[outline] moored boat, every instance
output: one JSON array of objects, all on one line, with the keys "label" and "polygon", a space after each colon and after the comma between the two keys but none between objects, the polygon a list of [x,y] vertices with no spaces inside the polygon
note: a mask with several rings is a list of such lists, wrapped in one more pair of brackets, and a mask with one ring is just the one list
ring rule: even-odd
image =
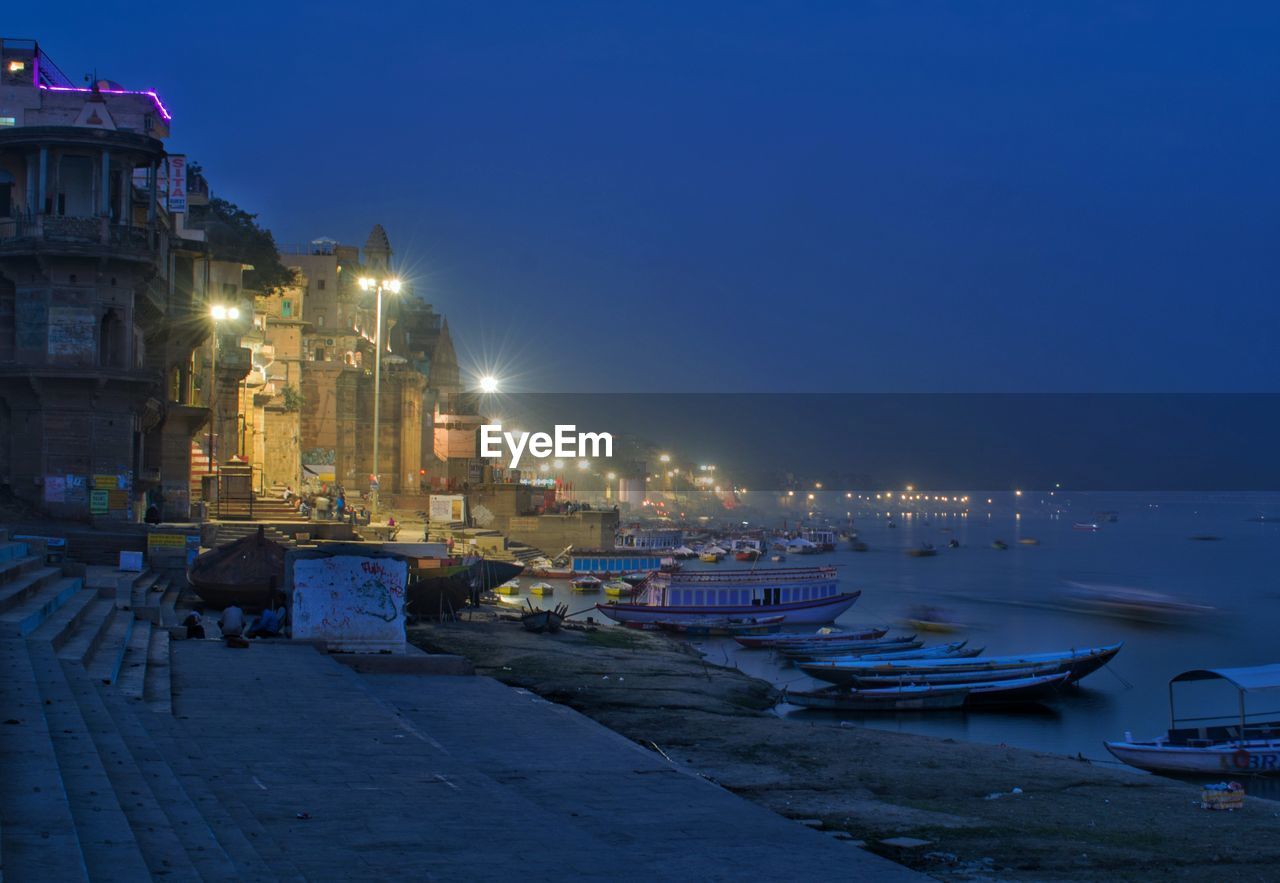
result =
[{"label": "moored boat", "polygon": [[497,594],[510,596],[519,595],[520,587],[518,580],[512,580],[496,587],[493,591]]},{"label": "moored boat", "polygon": [[1009,548],[1008,544],[1002,540],[998,539],[993,539],[990,545],[994,549],[1003,551]]},{"label": "moored boat", "polygon": [[589,593],[599,591],[603,584],[603,580],[590,575],[574,578],[570,583],[572,591],[579,593]]},{"label": "moored boat", "polygon": [[747,648],[759,649],[828,641],[844,641],[873,640],[887,634],[886,628],[866,628],[858,630],[844,630],[825,628],[815,633],[798,634],[794,633],[762,637],[744,637],[737,639],[738,643]]},{"label": "moored boat", "polygon": [[235,604],[248,611],[258,611],[279,603],[284,581],[286,547],[266,537],[260,525],[256,533],[207,551],[196,558],[188,568],[187,579],[194,590],[208,606],[220,609]]},{"label": "moored boat", "polygon": [[907,550],[906,554],[911,557],[932,557],[938,554],[937,550],[931,543],[922,543],[921,546]]},{"label": "moored boat", "polygon": [[856,658],[802,662],[798,666],[810,676],[833,683],[846,684],[858,677],[884,676],[905,677],[912,675],[1006,671],[1015,669],[1034,668],[1045,674],[1064,672],[1069,675],[1069,682],[1074,682],[1107,664],[1122,649],[1123,643],[1085,649],[1017,656],[977,657],[964,659],[907,660],[886,662],[860,660]]},{"label": "moored boat", "polygon": [[601,614],[620,622],[695,619],[710,616],[728,616],[732,617],[782,615],[788,624],[829,623],[854,604],[861,592],[841,592],[835,567],[755,570],[703,571],[656,574],[644,583],[635,603],[596,605]]},{"label": "moored boat", "polygon": [[539,582],[530,587],[529,592],[534,595],[543,596],[554,594],[554,588],[546,582]]},{"label": "moored boat", "polygon": [[559,631],[563,622],[567,609],[564,605],[559,605],[552,610],[533,608],[530,604],[530,609],[521,616],[522,625],[528,631],[536,633],[554,633]]},{"label": "moored boat", "polygon": [[712,617],[700,620],[682,620],[678,621],[662,620],[653,622],[659,630],[699,636],[764,635],[779,632],[784,616],[767,616],[765,617],[730,618],[716,618]]},{"label": "moored boat", "polygon": [[[1169,684],[1171,727],[1166,734],[1152,739],[1135,741],[1126,734],[1125,741],[1103,742],[1108,751],[1122,762],[1148,771],[1162,773],[1228,775],[1280,775],[1280,721],[1276,720],[1274,706],[1263,712],[1248,712],[1248,699],[1267,692],[1272,698],[1280,687],[1280,663],[1252,667],[1190,670],[1174,677]],[[1207,717],[1198,713],[1193,717],[1178,717],[1174,701],[1176,684],[1219,679],[1233,686],[1237,692],[1232,712]]]},{"label": "moored boat", "polygon": [[1023,702],[1043,697],[1060,689],[1068,680],[1068,674],[1058,673],[1010,680],[978,682],[948,685],[910,685],[852,690],[832,687],[803,692],[785,692],[782,701],[804,707],[843,711],[894,711],[935,709],[1012,702]]}]

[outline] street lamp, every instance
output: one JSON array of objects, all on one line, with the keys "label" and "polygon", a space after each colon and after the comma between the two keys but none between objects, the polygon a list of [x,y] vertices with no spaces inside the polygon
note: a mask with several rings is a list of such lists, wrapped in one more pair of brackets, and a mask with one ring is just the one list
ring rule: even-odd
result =
[{"label": "street lamp", "polygon": [[498,392],[499,388],[499,380],[495,377],[487,375],[479,378],[479,383],[480,391],[487,394],[492,394]]},{"label": "street lamp", "polygon": [[384,289],[393,294],[398,294],[401,289],[401,282],[398,278],[382,279],[375,279],[371,277],[362,277],[357,281],[362,291],[376,290],[375,331],[375,365],[374,430],[372,460],[371,519],[377,516],[380,486],[379,473],[380,406],[380,376],[382,320],[382,298]]},{"label": "street lamp", "polygon": [[207,470],[208,474],[214,471],[214,456],[215,430],[218,418],[217,373],[217,356],[219,341],[217,323],[229,320],[234,321],[239,319],[240,312],[237,306],[227,306],[218,304],[210,307],[210,315],[214,322],[214,331],[211,343],[211,370],[209,395],[212,412],[210,421]]}]

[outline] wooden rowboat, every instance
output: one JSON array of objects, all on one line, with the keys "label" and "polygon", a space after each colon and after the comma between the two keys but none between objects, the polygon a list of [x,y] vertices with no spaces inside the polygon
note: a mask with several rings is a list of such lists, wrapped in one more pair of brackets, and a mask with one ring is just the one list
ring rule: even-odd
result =
[{"label": "wooden rowboat", "polygon": [[741,637],[734,638],[739,644],[750,649],[769,649],[785,646],[797,646],[802,644],[830,642],[852,642],[877,639],[886,634],[887,628],[867,628],[859,630],[844,631],[832,629],[824,629],[815,633]]},{"label": "wooden rowboat", "polygon": [[187,579],[194,590],[209,607],[220,609],[235,604],[247,611],[258,611],[279,603],[284,577],[286,547],[265,537],[264,528],[260,526],[256,533],[210,550],[196,558],[188,568]]}]

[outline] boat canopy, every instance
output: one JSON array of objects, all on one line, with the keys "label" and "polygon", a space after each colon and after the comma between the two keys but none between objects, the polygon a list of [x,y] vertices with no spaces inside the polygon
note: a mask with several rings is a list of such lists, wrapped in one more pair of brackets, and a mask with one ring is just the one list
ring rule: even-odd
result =
[{"label": "boat canopy", "polygon": [[1178,675],[1171,680],[1170,684],[1184,682],[1213,679],[1226,680],[1243,692],[1253,692],[1280,689],[1280,662],[1266,665],[1251,667],[1208,669],[1191,670]]}]

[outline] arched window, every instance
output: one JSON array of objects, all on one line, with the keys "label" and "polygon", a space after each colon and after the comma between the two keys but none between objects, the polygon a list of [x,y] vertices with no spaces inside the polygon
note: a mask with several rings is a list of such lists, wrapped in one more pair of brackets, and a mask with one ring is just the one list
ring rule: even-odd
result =
[{"label": "arched window", "polygon": [[100,366],[107,367],[124,367],[126,363],[126,340],[124,323],[116,309],[109,309],[104,314],[101,321],[99,335],[99,352]]}]

